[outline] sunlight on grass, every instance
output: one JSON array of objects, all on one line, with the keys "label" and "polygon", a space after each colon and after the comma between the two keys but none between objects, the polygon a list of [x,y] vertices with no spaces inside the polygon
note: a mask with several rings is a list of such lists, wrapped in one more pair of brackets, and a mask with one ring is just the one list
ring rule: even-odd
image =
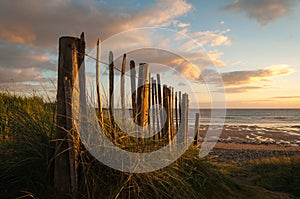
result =
[{"label": "sunlight on grass", "polygon": [[[172,164],[165,168],[151,173],[135,174],[117,171],[102,164],[93,157],[81,144],[78,149],[79,171],[79,198],[250,198],[265,194],[266,198],[274,193],[267,192],[262,188],[250,186],[239,182],[230,175],[239,168],[227,165],[213,163],[208,159],[198,159],[198,148],[190,147],[184,155]],[[15,198],[19,197],[38,198],[55,198],[53,182],[53,166],[55,155],[54,149],[55,145],[54,138],[56,130],[55,121],[56,103],[45,103],[41,98],[35,96],[29,97],[20,97],[11,95],[7,93],[0,93],[0,198]],[[260,176],[255,183],[270,190],[287,192],[299,197],[300,157],[290,158],[272,158],[251,162],[251,171]],[[134,150],[129,148],[136,146],[128,136],[117,129],[117,145],[127,150]],[[106,117],[105,122],[107,135],[111,135],[111,126]]]}]

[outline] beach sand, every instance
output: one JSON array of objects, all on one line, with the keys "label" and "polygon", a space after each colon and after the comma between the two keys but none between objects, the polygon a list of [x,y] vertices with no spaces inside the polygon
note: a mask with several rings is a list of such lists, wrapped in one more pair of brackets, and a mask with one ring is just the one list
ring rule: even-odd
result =
[{"label": "beach sand", "polygon": [[254,144],[249,144],[231,143],[227,143],[217,142],[214,148],[217,149],[223,149],[242,150],[265,150],[277,151],[291,151],[300,152],[300,147],[298,146],[286,146],[278,145],[272,144],[274,145],[268,144],[269,145],[261,144],[260,145]]},{"label": "beach sand", "polygon": [[[298,135],[292,135],[284,133],[276,133],[266,132],[260,133],[252,131],[242,132],[229,131],[223,130],[218,141],[212,150],[207,157],[216,162],[228,163],[233,164],[242,165],[250,161],[264,158],[275,157],[283,157],[296,155],[300,155],[300,148],[299,144],[300,136]],[[205,132],[200,132],[201,137],[205,137]],[[201,148],[201,142],[200,145]]]}]

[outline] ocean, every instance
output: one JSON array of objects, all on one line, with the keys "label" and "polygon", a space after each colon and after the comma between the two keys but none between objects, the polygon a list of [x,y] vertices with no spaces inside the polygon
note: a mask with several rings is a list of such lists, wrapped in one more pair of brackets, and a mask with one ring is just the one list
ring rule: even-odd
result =
[{"label": "ocean", "polygon": [[[200,131],[204,132],[207,131],[209,125],[216,125],[218,129],[222,131],[222,139],[229,139],[227,140],[237,139],[248,142],[264,142],[281,144],[282,143],[291,144],[300,146],[300,109],[227,109],[223,118],[221,117],[225,110],[214,110],[215,112],[214,116],[211,116],[211,109],[205,109],[201,110],[193,109],[189,109],[189,126],[194,126],[195,114],[200,112]],[[224,124],[220,123],[214,123],[215,120],[220,121],[224,121]]]},{"label": "ocean", "polygon": [[[291,127],[300,128],[300,109],[227,109],[225,116],[225,124],[228,125],[249,125],[249,126],[253,125],[269,127],[287,126]],[[196,112],[200,113],[200,118],[201,124],[209,124],[211,119],[211,109],[203,109],[199,110],[195,109],[189,109],[189,116],[190,120],[194,120]],[[213,118],[222,116],[224,110],[215,110],[216,113]],[[220,114],[217,113],[220,112]]]},{"label": "ocean", "polygon": [[[262,143],[273,144],[277,144],[289,146],[300,146],[300,109],[229,109],[225,110],[217,109],[212,110],[210,109],[189,109],[188,116],[188,121],[189,129],[194,133],[195,121],[195,117],[196,113],[200,113],[200,133],[203,138],[208,131],[208,129],[220,132],[220,136],[219,141],[227,141],[258,144]],[[121,110],[116,110],[117,113],[121,113]],[[129,115],[132,115],[131,110]],[[175,113],[174,118],[175,120]]]}]

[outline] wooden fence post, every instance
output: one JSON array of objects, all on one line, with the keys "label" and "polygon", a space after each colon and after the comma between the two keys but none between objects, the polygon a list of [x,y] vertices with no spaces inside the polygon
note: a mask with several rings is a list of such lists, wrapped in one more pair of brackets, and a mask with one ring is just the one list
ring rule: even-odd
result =
[{"label": "wooden fence post", "polygon": [[148,104],[149,98],[149,65],[145,63],[141,63],[139,67],[139,72],[138,91],[137,99],[138,113],[137,117],[138,119],[138,124],[141,126],[147,126],[148,124],[148,120],[149,102]]},{"label": "wooden fence post", "polygon": [[122,117],[122,121],[124,124],[125,120],[125,78],[126,62],[126,54],[123,55],[123,56],[121,72],[121,80],[120,91],[121,101]]},{"label": "wooden fence post", "polygon": [[96,71],[96,77],[97,93],[98,109],[98,111],[100,124],[103,128],[103,117],[102,104],[100,88],[101,87],[100,82],[100,60],[101,54],[100,41],[98,38],[97,45],[97,54]]},{"label": "wooden fence post", "polygon": [[[155,139],[158,140],[160,139],[160,135],[159,131],[160,133],[159,117],[159,111],[157,107],[158,103],[157,85],[157,83],[155,79],[153,83],[154,93],[154,106],[155,110],[156,124],[156,129],[155,133],[156,131]],[[154,128],[155,130],[155,127]]]},{"label": "wooden fence post", "polygon": [[72,108],[73,104],[72,100],[73,92],[77,92],[76,97],[79,98],[78,92],[73,88],[76,81],[78,82],[78,73],[79,67],[83,63],[85,47],[84,36],[82,33],[81,38],[67,37],[60,37],[59,42],[58,76],[57,97],[57,123],[55,160],[54,167],[54,185],[57,198],[63,198],[70,194],[73,198],[77,198],[78,183],[77,168],[77,159],[76,148],[78,147],[78,136],[76,133],[73,118],[73,113]]},{"label": "wooden fence post", "polygon": [[157,74],[157,87],[158,103],[159,107],[158,112],[158,125],[159,137],[162,137],[162,131],[163,125],[162,123],[163,119],[162,104],[162,100],[161,85],[160,74]]},{"label": "wooden fence post", "polygon": [[199,113],[196,113],[195,118],[195,123],[194,136],[195,136],[194,140],[194,144],[197,145],[198,145],[199,139],[199,120],[200,116]]},{"label": "wooden fence post", "polygon": [[168,140],[169,124],[169,90],[167,86],[168,85],[163,85],[163,106],[164,112],[167,114],[163,114],[163,120],[161,121],[165,121],[164,122],[162,130],[162,137],[167,138]]},{"label": "wooden fence post", "polygon": [[[151,89],[152,87],[151,91],[152,109],[152,129],[154,133],[156,131],[155,128],[156,130],[155,125],[156,120],[155,116],[156,118],[155,102],[155,97],[156,99],[155,92],[155,85],[154,81],[155,81],[153,77],[151,79]],[[155,135],[153,138],[155,139]]]},{"label": "wooden fence post", "polygon": [[113,54],[111,50],[109,53],[109,116],[111,123],[112,131],[112,137],[115,141],[115,130],[114,113],[114,65]]},{"label": "wooden fence post", "polygon": [[184,141],[185,145],[187,144],[188,128],[189,127],[188,124],[188,113],[189,103],[188,94],[185,93],[184,97],[185,99],[184,101],[186,102],[183,104],[184,108],[183,112],[184,116],[184,120],[183,121],[185,125],[185,134]]},{"label": "wooden fence post", "polygon": [[170,124],[171,128],[170,126],[171,130],[171,139],[173,139],[175,133],[174,118],[174,88],[172,87],[170,87]]},{"label": "wooden fence post", "polygon": [[138,121],[137,120],[137,112],[136,91],[137,93],[136,88],[136,76],[135,63],[132,59],[130,62],[130,70],[131,86],[131,94],[132,106],[132,110],[134,122]]},{"label": "wooden fence post", "polygon": [[179,123],[178,122],[178,103],[177,92],[175,92],[175,113],[176,127],[176,132],[178,132]]},{"label": "wooden fence post", "polygon": [[181,121],[181,111],[182,99],[182,95],[180,90],[178,95],[179,101],[179,121],[180,119],[179,124]]},{"label": "wooden fence post", "polygon": [[173,89],[174,88],[170,87],[168,89],[169,94],[168,99],[168,122],[169,120],[168,129],[168,136],[170,149],[172,152],[172,142],[174,130],[174,126],[173,111]]},{"label": "wooden fence post", "polygon": [[151,81],[151,75],[149,71],[148,76],[148,83],[149,81],[148,86],[148,115],[147,119],[148,129],[149,133],[151,130],[150,119],[150,115],[149,112],[150,114],[151,99],[152,101],[151,96],[151,89],[152,85],[150,81]]},{"label": "wooden fence post", "polygon": [[187,107],[188,109],[187,103],[188,105],[188,99],[187,94],[183,94],[182,97],[181,103],[180,107],[181,105],[180,123],[179,128],[178,143],[181,144],[185,145],[187,140],[187,129],[188,123],[187,125],[188,119],[188,112]]}]

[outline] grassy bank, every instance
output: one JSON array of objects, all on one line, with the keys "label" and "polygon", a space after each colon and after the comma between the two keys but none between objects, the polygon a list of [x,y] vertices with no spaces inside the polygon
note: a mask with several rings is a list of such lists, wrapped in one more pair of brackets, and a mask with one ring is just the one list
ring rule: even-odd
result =
[{"label": "grassy bank", "polygon": [[[182,157],[168,167],[154,172],[142,174],[133,174],[116,171],[102,164],[93,158],[87,151],[82,148],[79,154],[79,192],[80,198],[263,198],[271,198],[299,196],[299,186],[300,166],[299,157],[279,158],[255,161],[243,168],[220,163],[216,164],[207,159],[198,159],[198,149],[191,147]],[[54,151],[55,119],[55,104],[45,103],[38,97],[23,98],[1,93],[0,99],[0,198],[15,198],[25,196],[29,198],[55,198],[53,186],[53,164],[55,155]]]}]

